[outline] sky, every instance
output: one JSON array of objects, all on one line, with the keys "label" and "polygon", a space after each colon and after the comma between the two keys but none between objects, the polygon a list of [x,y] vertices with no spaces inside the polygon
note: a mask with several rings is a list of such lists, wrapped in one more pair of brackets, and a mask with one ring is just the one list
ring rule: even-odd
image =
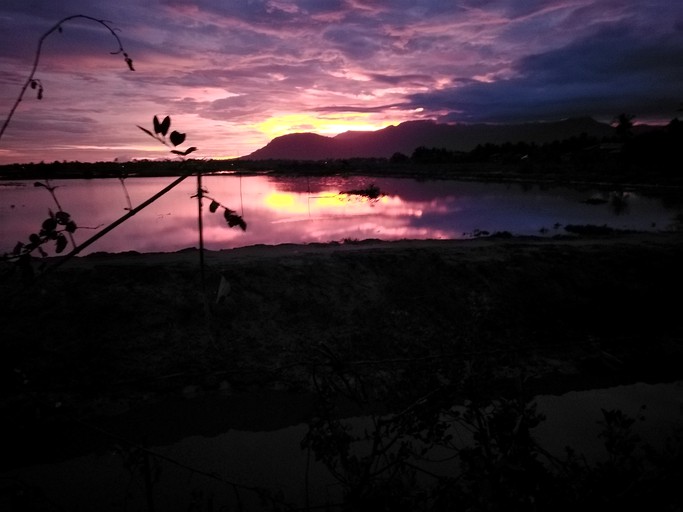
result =
[{"label": "sky", "polygon": [[676,0],[415,0],[145,0],[1,0],[0,5],[0,123],[5,121],[31,72],[40,38],[66,16],[83,15],[108,22],[136,69],[130,70],[115,38],[103,24],[82,17],[66,21],[44,39],[35,75],[44,91],[39,101],[37,89],[28,88],[0,140],[0,164],[49,161],[97,161],[178,158],[137,126],[153,130],[153,117],[171,117],[171,129],[188,135],[178,151],[197,146],[193,158],[231,158],[246,155],[266,145],[272,138],[297,131],[331,136],[350,130],[375,130],[406,121],[428,119],[445,123],[497,123],[551,121],[584,115],[609,123],[620,113],[633,114],[635,123],[665,123],[678,116],[683,99],[683,2]]}]

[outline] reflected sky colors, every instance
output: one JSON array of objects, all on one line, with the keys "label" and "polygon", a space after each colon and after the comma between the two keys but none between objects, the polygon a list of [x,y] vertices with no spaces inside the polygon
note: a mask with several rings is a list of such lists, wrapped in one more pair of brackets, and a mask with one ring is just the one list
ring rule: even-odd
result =
[{"label": "reflected sky colors", "polygon": [[[348,178],[275,178],[264,176],[215,175],[204,177],[204,188],[208,191],[203,210],[205,247],[215,250],[260,244],[304,243],[376,239],[387,240],[410,239],[454,239],[475,237],[480,231],[508,231],[513,234],[550,236],[565,233],[563,226],[569,224],[605,225],[619,229],[656,230],[670,229],[681,208],[666,208],[659,200],[632,193],[621,194],[560,188],[523,187],[519,185],[402,179]],[[189,178],[173,190],[92,245],[81,254],[104,251],[171,252],[198,245],[196,186],[196,178]],[[82,243],[104,227],[126,213],[128,192],[133,206],[140,204],[174,179],[170,178],[131,178],[122,183],[117,179],[52,181],[59,202],[77,223],[76,243]],[[18,240],[26,242],[31,232],[37,232],[49,209],[57,209],[47,190],[28,182],[0,183],[0,252],[10,252]],[[247,231],[228,227],[220,210],[214,214],[209,211],[210,198],[242,215],[248,225]],[[379,186],[382,195],[375,200],[345,192],[364,189],[371,185]],[[587,204],[588,199],[599,199],[598,204]]]},{"label": "reflected sky colors", "polygon": [[[155,502],[159,510],[189,510],[196,502],[188,491],[188,483],[218,504],[234,503],[234,490],[222,482],[189,471],[188,467],[201,468],[205,473],[282,493],[283,498],[293,506],[322,508],[341,492],[342,488],[322,463],[301,449],[301,441],[308,431],[308,424],[295,425],[258,431],[231,428],[219,434],[193,435],[166,445],[158,445],[155,439],[150,439],[151,450],[173,460],[183,461],[187,468],[157,458],[161,471],[155,485]],[[683,398],[683,382],[664,384],[637,384],[597,390],[571,392],[560,396],[542,395],[533,398],[546,420],[531,431],[538,443],[556,457],[564,457],[569,445],[592,465],[605,455],[604,442],[597,436],[601,429],[602,409],[618,409],[630,417],[640,417],[633,427],[633,432],[658,449],[680,424],[679,406]],[[81,510],[97,510],[103,512],[119,512],[124,501],[130,510],[145,510],[144,485],[131,485],[131,474],[122,457],[111,451],[102,451],[54,463],[37,464],[3,472],[2,477],[38,486],[57,503],[69,503]],[[457,467],[452,451],[442,446],[431,446],[428,461],[420,460],[419,465],[431,473],[453,475]],[[232,507],[246,510],[269,510],[255,493],[240,492],[241,501]],[[357,433],[373,429],[372,417],[344,418],[344,423]],[[472,433],[456,422],[451,426],[456,446],[468,446]],[[371,449],[359,441],[356,446],[361,454]]]}]

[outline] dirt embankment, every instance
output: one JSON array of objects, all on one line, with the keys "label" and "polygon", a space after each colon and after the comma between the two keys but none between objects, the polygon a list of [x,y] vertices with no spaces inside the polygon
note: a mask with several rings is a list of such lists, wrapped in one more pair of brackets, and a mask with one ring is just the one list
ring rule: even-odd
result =
[{"label": "dirt embankment", "polygon": [[[206,253],[207,304],[203,299],[197,251],[150,255],[97,255],[75,259],[27,287],[12,267],[2,267],[0,320],[3,328],[0,406],[14,433],[8,464],[41,459],[55,450],[65,453],[88,449],[88,432],[74,426],[74,417],[94,421],[105,415],[104,425],[130,437],[152,433],[176,438],[196,432],[193,422],[214,433],[230,428],[273,428],[307,420],[319,382],[344,383],[389,407],[398,407],[435,388],[447,389],[450,397],[464,397],[473,390],[492,395],[553,393],[639,381],[660,382],[683,378],[683,324],[680,319],[680,295],[683,283],[683,233],[554,239],[492,238],[463,241],[368,242],[359,244],[258,247]],[[229,284],[229,293],[218,303],[215,296],[222,278]],[[230,402],[217,407],[210,397],[222,397]]]},{"label": "dirt embankment", "polygon": [[[310,365],[330,356],[345,361],[435,358],[446,367],[450,358],[489,354],[509,373],[528,368],[526,378],[572,376],[571,385],[593,385],[595,379],[667,378],[680,372],[683,328],[679,318],[680,289],[683,282],[683,238],[680,234],[638,235],[584,239],[484,239],[467,241],[371,243],[347,245],[255,247],[207,254],[208,317],[202,300],[198,260],[195,251],[158,255],[101,255],[77,259],[25,290],[11,269],[3,269],[3,378],[16,381],[19,369],[35,392],[80,396],[162,391],[193,384],[207,390],[221,385],[235,388],[278,381],[287,387],[305,386]],[[215,293],[223,274],[231,289],[225,300],[216,304]]]}]

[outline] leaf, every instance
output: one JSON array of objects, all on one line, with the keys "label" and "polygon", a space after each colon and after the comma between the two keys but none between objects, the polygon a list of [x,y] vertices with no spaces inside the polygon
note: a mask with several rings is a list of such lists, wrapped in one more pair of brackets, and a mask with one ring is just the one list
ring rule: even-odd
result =
[{"label": "leaf", "polygon": [[186,135],[187,134],[176,132],[178,131],[173,131],[170,135],[170,139],[171,143],[175,146],[177,146],[181,144],[185,141]]},{"label": "leaf", "polygon": [[184,151],[175,150],[171,150],[171,154],[172,153],[183,156],[187,156],[188,154],[193,152],[197,150],[197,148],[195,147],[191,147]]},{"label": "leaf", "polygon": [[210,205],[209,207],[209,211],[212,213],[215,213],[220,204],[214,200],[213,200]]},{"label": "leaf", "polygon": [[19,255],[24,246],[23,242],[18,241],[13,250],[13,255],[17,256],[18,255]]},{"label": "leaf", "polygon": [[132,59],[126,54],[124,54],[125,61],[130,71],[135,71]]},{"label": "leaf", "polygon": [[33,79],[30,83],[31,90],[32,89],[36,89],[37,85],[36,81],[34,80]]},{"label": "leaf", "polygon": [[153,118],[153,122],[154,132],[157,134],[161,133],[161,125],[157,116],[155,115]]},{"label": "leaf", "polygon": [[160,127],[162,135],[166,136],[167,133],[169,129],[171,122],[170,116],[166,116],[162,122]]},{"label": "leaf", "polygon": [[63,234],[59,233],[58,237],[56,239],[56,252],[59,253],[63,252],[67,245],[67,240],[65,236]]},{"label": "leaf", "polygon": [[227,222],[229,227],[233,227],[238,226],[245,232],[247,228],[247,224],[239,215],[237,215],[232,211],[226,208],[224,213],[224,217]]},{"label": "leaf", "polygon": [[35,245],[39,245],[41,243],[41,239],[40,238],[36,233],[32,233],[29,237],[30,242]]},{"label": "leaf", "polygon": [[57,221],[55,218],[51,217],[47,219],[42,223],[42,228],[44,232],[48,233],[53,231],[56,229],[57,225]]},{"label": "leaf", "polygon": [[[166,116],[161,123],[156,115],[155,115],[153,119],[154,130],[156,134],[160,134],[164,136],[166,135],[170,126],[171,122],[170,117]],[[129,65],[132,69],[132,60]]]},{"label": "leaf", "polygon": [[65,227],[65,230],[70,233],[74,233],[76,231],[77,227],[76,223],[72,220],[68,222]]},{"label": "leaf", "polygon": [[58,211],[55,215],[56,221],[61,225],[63,225],[67,224],[70,220],[70,216],[71,215],[66,212],[62,211]]}]

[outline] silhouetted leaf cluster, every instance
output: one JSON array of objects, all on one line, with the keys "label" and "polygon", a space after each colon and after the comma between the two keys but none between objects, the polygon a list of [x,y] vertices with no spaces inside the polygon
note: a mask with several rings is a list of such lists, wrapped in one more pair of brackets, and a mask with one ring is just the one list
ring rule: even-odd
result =
[{"label": "silhouetted leaf cluster", "polygon": [[[76,224],[70,217],[68,213],[61,211],[54,213],[49,209],[49,216],[42,224],[38,237],[41,243],[52,240],[56,243],[55,248],[55,252],[59,254],[67,247],[67,239],[62,232],[74,233],[77,228]],[[58,229],[59,226],[63,226],[63,229]],[[35,239],[35,234],[30,237]]]},{"label": "silhouetted leaf cluster", "polygon": [[[162,121],[155,115],[153,119],[153,126],[154,132],[138,125],[138,128],[153,138],[170,147],[176,147],[182,144],[186,138],[186,134],[174,130],[169,135],[168,132],[171,124],[171,120],[169,116],[164,117]],[[198,149],[193,146],[183,150],[172,149],[171,153],[181,156],[186,156]],[[166,137],[168,133],[168,139]]]},{"label": "silhouetted leaf cluster", "polygon": [[25,253],[29,253],[37,249],[44,258],[47,254],[41,246],[50,241],[55,241],[55,252],[58,254],[62,253],[69,243],[64,233],[75,233],[77,226],[68,213],[63,211],[53,212],[49,209],[49,217],[44,220],[38,233],[32,233],[29,237],[29,242],[25,244],[18,241],[13,250],[13,256],[18,257]]},{"label": "silhouetted leaf cluster", "polygon": [[223,208],[224,212],[223,213],[225,219],[227,223],[230,228],[237,226],[241,228],[245,232],[247,228],[247,225],[243,218],[234,211],[229,208],[222,205],[214,199],[208,198],[212,201],[209,206],[209,211],[214,214],[219,208]]},{"label": "silhouetted leaf cluster", "polygon": [[246,223],[241,216],[237,215],[234,211],[226,208],[224,212],[224,217],[227,222],[229,227],[233,227],[238,226],[245,232],[247,227]]},{"label": "silhouetted leaf cluster", "polygon": [[[43,247],[46,243],[54,243],[54,250],[56,254],[60,254],[68,247],[68,239],[77,229],[77,225],[69,213],[62,210],[54,192],[56,187],[50,186],[49,183],[35,182],[34,186],[46,189],[52,196],[59,209],[55,212],[48,208],[48,216],[41,224],[40,230],[29,235],[27,243],[18,241],[11,252],[2,255],[3,260],[12,261],[17,264],[25,278],[29,280],[33,278],[34,274],[31,264],[33,251],[38,251],[42,257],[49,256]],[[72,243],[75,243],[72,237]]]},{"label": "silhouetted leaf cluster", "polygon": [[[153,118],[153,132],[138,125],[141,130],[162,143],[168,146],[176,147],[182,144],[186,139],[186,134],[176,131],[169,132],[171,124],[171,117],[165,116],[162,121],[155,115]],[[246,232],[247,225],[243,218],[233,210],[221,204],[213,198],[207,197],[211,202],[209,206],[209,211],[214,214],[219,208],[223,208],[224,217],[229,227],[239,227]],[[172,149],[171,153],[181,156],[186,156],[198,149],[193,146],[183,151]],[[201,189],[196,196],[206,197],[207,190]]]},{"label": "silhouetted leaf cluster", "polygon": [[164,136],[166,135],[170,126],[170,117],[166,116],[163,121],[160,122],[157,116],[154,116],[153,120],[154,130],[155,133]]}]

